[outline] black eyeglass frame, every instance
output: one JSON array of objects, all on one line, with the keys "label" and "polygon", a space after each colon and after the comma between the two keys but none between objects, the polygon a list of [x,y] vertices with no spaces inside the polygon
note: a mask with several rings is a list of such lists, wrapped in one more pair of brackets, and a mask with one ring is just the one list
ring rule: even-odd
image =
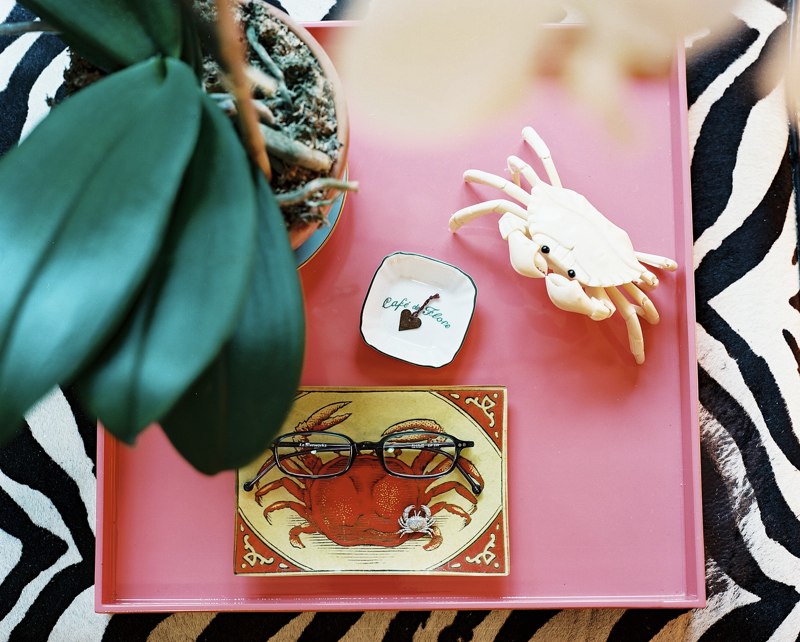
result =
[{"label": "black eyeglass frame", "polygon": [[[458,460],[464,448],[474,447],[474,441],[459,440],[451,434],[422,430],[411,430],[384,436],[378,441],[365,441],[357,442],[348,436],[340,433],[332,432],[319,433],[340,438],[348,443],[342,445],[323,443],[314,444],[314,448],[309,448],[309,454],[314,450],[325,450],[332,452],[347,450],[350,454],[346,466],[340,470],[327,474],[301,474],[285,469],[281,464],[281,459],[277,453],[282,441],[298,436],[309,437],[314,433],[304,432],[294,432],[281,435],[274,440],[270,448],[273,456],[273,462],[261,469],[254,479],[243,484],[243,489],[249,492],[261,478],[276,465],[284,474],[301,479],[325,479],[343,475],[351,468],[356,457],[364,451],[372,451],[377,457],[386,473],[399,478],[418,479],[432,479],[446,476],[456,468],[469,483],[474,495],[480,495],[482,487],[473,476],[468,473]],[[384,458],[385,444],[402,436],[413,436],[416,435],[429,435],[433,437],[450,439],[455,447],[455,453],[451,454],[438,449],[438,453],[452,460],[452,465],[447,470],[435,473],[417,474],[404,474],[391,469],[387,466]],[[398,443],[396,447],[422,450],[435,448],[433,444],[427,448],[422,444],[411,445]],[[296,457],[298,453],[294,452],[284,457]]]}]

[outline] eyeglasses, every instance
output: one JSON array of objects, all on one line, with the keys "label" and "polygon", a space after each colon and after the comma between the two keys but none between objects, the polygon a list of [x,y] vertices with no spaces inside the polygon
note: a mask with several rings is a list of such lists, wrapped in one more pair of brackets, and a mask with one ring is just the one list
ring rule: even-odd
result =
[{"label": "eyeglasses", "polygon": [[243,484],[244,491],[250,491],[261,478],[275,466],[284,473],[297,478],[321,479],[344,475],[352,466],[356,456],[367,451],[373,451],[386,473],[397,477],[419,479],[441,478],[456,469],[466,478],[476,496],[481,493],[482,487],[458,460],[463,449],[475,446],[474,442],[460,440],[448,434],[421,430],[412,430],[388,435],[376,442],[370,441],[355,442],[346,435],[330,432],[294,432],[279,436],[271,446],[272,456],[262,467],[254,479]]}]

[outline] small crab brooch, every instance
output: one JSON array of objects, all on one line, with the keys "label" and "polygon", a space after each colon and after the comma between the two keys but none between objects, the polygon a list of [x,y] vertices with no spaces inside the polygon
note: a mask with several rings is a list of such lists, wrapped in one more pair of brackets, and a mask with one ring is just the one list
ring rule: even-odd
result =
[{"label": "small crab brooch", "polygon": [[[549,298],[559,309],[583,314],[594,320],[604,320],[619,309],[626,323],[630,349],[638,365],[645,361],[644,342],[639,316],[653,325],[659,321],[659,313],[646,293],[656,288],[660,281],[645,265],[671,271],[677,270],[677,263],[672,259],[636,251],[627,233],[607,219],[581,194],[563,187],[547,146],[533,128],[527,126],[522,133],[523,138],[541,160],[550,182],[543,181],[529,164],[512,154],[506,161],[512,180],[479,170],[466,170],[464,181],[482,184],[498,189],[515,200],[495,199],[464,208],[454,213],[448,224],[453,233],[465,223],[484,214],[501,213],[499,225],[502,238],[508,242],[511,264],[518,273],[527,277],[544,278]],[[530,184],[530,191],[521,188],[521,176]]]},{"label": "small crab brooch", "polygon": [[433,528],[435,520],[429,507],[423,503],[421,506],[422,512],[416,511],[411,511],[416,507],[413,504],[406,507],[403,512],[402,517],[398,519],[398,524],[402,527],[396,532],[401,535],[407,534],[424,533],[433,536],[434,534]]}]

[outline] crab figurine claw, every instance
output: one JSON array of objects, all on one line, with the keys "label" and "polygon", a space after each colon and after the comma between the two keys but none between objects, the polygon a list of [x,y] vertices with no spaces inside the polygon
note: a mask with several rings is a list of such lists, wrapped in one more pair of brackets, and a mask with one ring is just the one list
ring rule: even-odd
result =
[{"label": "crab figurine claw", "polygon": [[[522,137],[540,159],[549,182],[541,179],[530,165],[516,156],[509,156],[506,164],[512,180],[483,171],[471,169],[464,173],[464,181],[488,186],[498,190],[508,197],[481,202],[456,211],[450,218],[449,229],[454,232],[473,219],[491,213],[500,213],[499,228],[502,238],[507,241],[511,265],[517,273],[530,278],[545,278],[546,289],[551,302],[560,309],[585,315],[594,320],[604,320],[619,310],[626,323],[630,350],[637,364],[645,362],[644,343],[640,317],[652,325],[659,321],[659,313],[645,292],[656,288],[660,280],[646,266],[674,272],[678,264],[670,258],[636,251],[627,233],[604,216],[581,194],[563,187],[547,145],[530,126],[522,130]],[[531,186],[527,191],[522,186],[522,178]]]},{"label": "crab figurine claw", "polygon": [[522,220],[510,213],[506,213],[500,218],[499,225],[501,237],[509,243],[509,250],[512,267],[521,275],[533,278],[543,278],[547,276],[548,268],[547,263],[540,253],[540,248],[527,235],[526,225]]},{"label": "crab figurine claw", "polygon": [[548,295],[555,306],[563,310],[583,314],[596,321],[603,320],[611,316],[615,311],[615,307],[608,297],[598,296],[589,296],[582,286],[577,282],[555,273],[549,273],[545,282]]}]

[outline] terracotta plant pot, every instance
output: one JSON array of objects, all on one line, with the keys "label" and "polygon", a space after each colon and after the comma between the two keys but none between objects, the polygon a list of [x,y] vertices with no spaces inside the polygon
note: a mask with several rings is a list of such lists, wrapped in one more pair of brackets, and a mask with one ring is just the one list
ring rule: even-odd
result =
[{"label": "terracotta plant pot", "polygon": [[[349,138],[349,125],[348,112],[341,81],[331,60],[320,44],[307,29],[295,21],[286,14],[261,0],[255,0],[262,4],[267,11],[278,20],[284,23],[310,51],[319,64],[325,77],[330,83],[334,104],[337,126],[337,137],[341,145],[338,156],[331,169],[329,176],[338,179],[343,179],[345,175]],[[289,235],[292,248],[296,249],[312,235],[319,227],[321,223],[312,223],[290,229]],[[335,196],[334,191],[330,191],[324,198],[329,199]],[[326,206],[323,211],[326,216],[331,206]]]}]

